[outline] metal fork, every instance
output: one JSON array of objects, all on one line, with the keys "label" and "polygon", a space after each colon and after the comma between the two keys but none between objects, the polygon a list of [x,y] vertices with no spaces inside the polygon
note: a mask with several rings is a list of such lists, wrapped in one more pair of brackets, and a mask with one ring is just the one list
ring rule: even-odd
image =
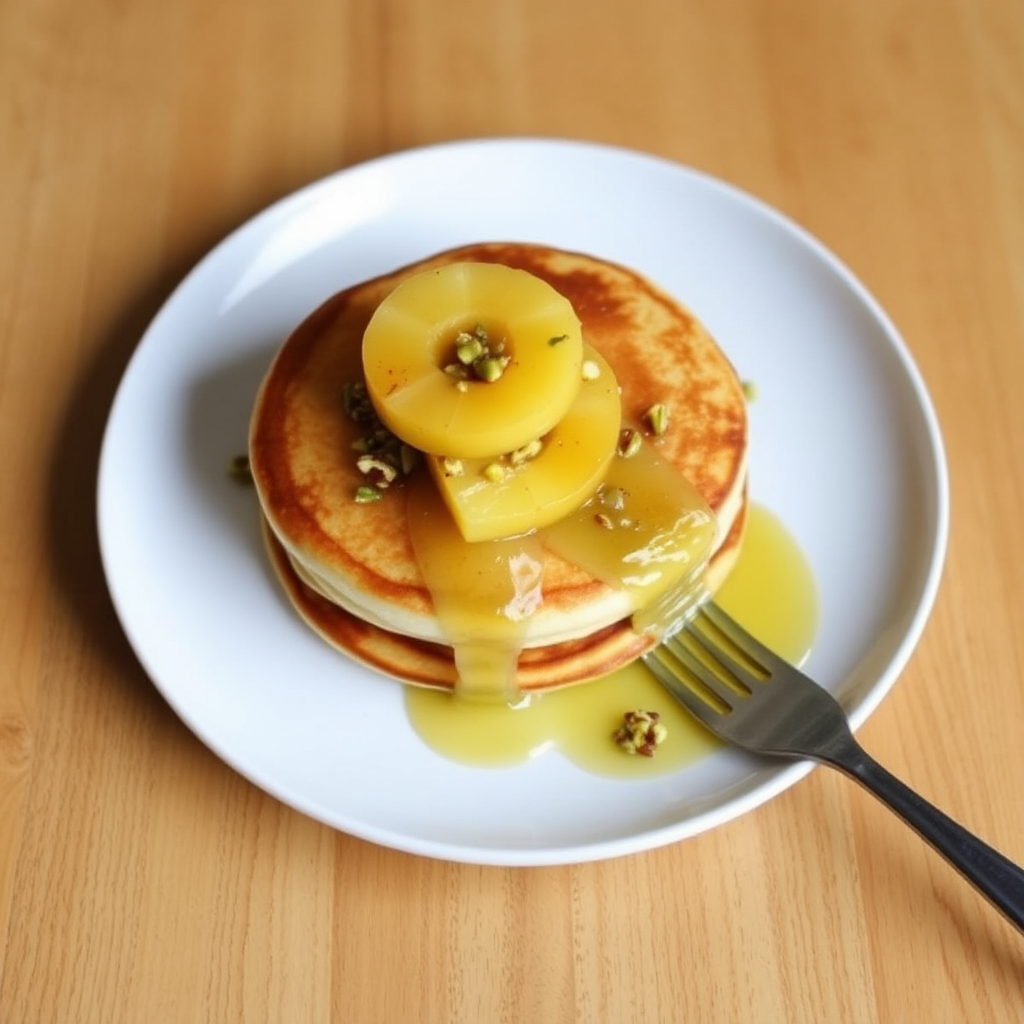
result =
[{"label": "metal fork", "polygon": [[645,663],[660,683],[701,722],[721,738],[747,751],[796,759],[810,759],[830,765],[856,780],[892,809],[1020,929],[1024,932],[1024,871],[918,795],[869,756],[854,738],[844,711],[830,693],[756,640],[722,609],[708,599],[693,613],[679,630],[643,657]]}]

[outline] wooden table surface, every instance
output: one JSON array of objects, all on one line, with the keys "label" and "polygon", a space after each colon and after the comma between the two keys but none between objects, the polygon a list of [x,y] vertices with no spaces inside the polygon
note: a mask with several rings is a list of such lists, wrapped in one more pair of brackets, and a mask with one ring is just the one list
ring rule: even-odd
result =
[{"label": "wooden table surface", "polygon": [[120,375],[148,322],[187,270],[219,239],[271,202],[328,173],[381,154],[436,141],[495,135],[566,137],[643,149],[721,177],[773,204],[813,232],[860,276],[901,330],[925,378],[945,433],[952,493],[950,547],[937,603],[910,666],[860,736],[885,765],[1014,859],[1024,862],[1024,529],[1024,9],[1018,0],[577,0],[300,0],[296,1],[4,0],[0,7],[0,994],[3,1022],[439,1021],[1011,1022],[1024,1010],[1024,939],[912,833],[858,787],[822,768],[749,816],[671,847],[598,863],[530,869],[479,867],[422,859],[339,834],[268,797],[212,755],[171,711],[132,654],[109,600],[98,553],[94,501],[101,431]]}]

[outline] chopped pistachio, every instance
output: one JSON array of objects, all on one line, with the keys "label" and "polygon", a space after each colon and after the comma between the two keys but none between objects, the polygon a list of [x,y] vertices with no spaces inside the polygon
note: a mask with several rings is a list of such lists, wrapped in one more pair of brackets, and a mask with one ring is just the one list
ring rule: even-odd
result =
[{"label": "chopped pistachio", "polygon": [[233,457],[230,461],[227,469],[228,475],[240,483],[252,483],[252,478],[251,469],[248,454],[241,454]]},{"label": "chopped pistachio", "polygon": [[367,392],[364,381],[345,383],[342,392],[342,401],[346,412],[352,420],[362,425],[370,425],[377,422],[377,416]]},{"label": "chopped pistachio", "polygon": [[513,466],[517,467],[534,458],[539,455],[543,447],[543,442],[540,438],[536,438],[519,448],[510,453],[509,458]]},{"label": "chopped pistachio", "polygon": [[667,737],[667,730],[660,720],[659,712],[638,709],[624,713],[623,723],[613,735],[613,739],[627,754],[653,757],[657,748]]},{"label": "chopped pistachio", "polygon": [[342,390],[342,400],[349,417],[364,430],[349,446],[356,455],[356,467],[366,478],[366,483],[357,489],[355,500],[360,504],[380,500],[385,490],[401,476],[407,476],[415,466],[418,456],[416,451],[403,443],[381,422],[371,401],[363,381],[346,384]]},{"label": "chopped pistachio", "polygon": [[484,354],[484,345],[480,338],[466,334],[460,334],[457,340],[456,349],[456,355],[460,363],[464,366],[470,366]]},{"label": "chopped pistachio", "polygon": [[419,459],[419,454],[416,449],[406,444],[402,443],[399,448],[399,467],[404,475],[409,475],[418,463]]},{"label": "chopped pistachio", "polygon": [[620,433],[617,449],[617,454],[624,458],[630,458],[636,455],[642,445],[643,438],[640,431],[630,428],[625,428]]},{"label": "chopped pistachio", "polygon": [[491,356],[477,359],[473,364],[473,369],[476,376],[480,379],[489,383],[497,380],[503,375],[506,363],[502,358]]},{"label": "chopped pistachio", "polygon": [[491,483],[499,483],[506,477],[506,468],[499,462],[493,462],[485,466],[482,472],[484,477]]},{"label": "chopped pistachio", "polygon": [[365,397],[365,386],[361,383],[350,383],[345,384],[343,388],[342,394],[343,406],[350,416]]},{"label": "chopped pistachio", "polygon": [[356,464],[359,471],[372,480],[374,485],[380,489],[385,489],[397,478],[398,472],[396,467],[383,459],[370,455],[363,455],[358,459]]},{"label": "chopped pistachio", "polygon": [[383,493],[376,487],[369,485],[361,485],[356,488],[354,499],[356,503],[365,504],[371,503],[379,500],[383,497]]},{"label": "chopped pistachio", "polygon": [[582,363],[581,372],[582,379],[587,382],[593,381],[599,378],[601,373],[599,365],[596,361],[587,359]]},{"label": "chopped pistachio", "polygon": [[619,487],[611,487],[609,488],[602,488],[599,493],[599,501],[605,507],[617,511],[624,509],[626,502],[626,493],[624,489]]},{"label": "chopped pistachio", "polygon": [[758,394],[757,382],[746,380],[741,385],[746,401],[751,402],[757,398]]},{"label": "chopped pistachio", "polygon": [[460,390],[467,390],[469,381],[473,379],[491,384],[500,378],[511,361],[511,357],[504,355],[505,345],[504,340],[499,340],[492,344],[487,330],[482,324],[478,324],[470,331],[459,331],[453,341],[454,359],[443,366],[443,372],[455,379]]},{"label": "chopped pistachio", "polygon": [[668,427],[669,419],[669,409],[667,404],[663,403],[657,403],[649,408],[645,414],[645,418],[649,425],[654,435],[659,436],[664,435]]},{"label": "chopped pistachio", "polygon": [[549,345],[554,346],[570,338],[568,334],[561,334],[561,335],[550,337],[548,343]]}]

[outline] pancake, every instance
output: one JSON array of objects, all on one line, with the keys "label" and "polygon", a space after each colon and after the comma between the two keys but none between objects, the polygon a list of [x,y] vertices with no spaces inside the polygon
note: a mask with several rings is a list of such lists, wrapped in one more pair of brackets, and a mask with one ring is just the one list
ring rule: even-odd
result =
[{"label": "pancake", "polygon": [[[407,494],[421,485],[398,486],[374,504],[356,504],[352,495],[364,481],[351,450],[362,429],[346,415],[341,398],[346,386],[362,379],[361,342],[366,325],[381,302],[410,274],[459,262],[490,262],[525,270],[543,280],[568,299],[581,322],[584,341],[598,350],[614,371],[621,390],[623,423],[640,425],[651,405],[668,403],[672,427],[652,442],[659,458],[690,482],[706,503],[718,528],[705,583],[714,590],[735,562],[745,521],[747,428],[745,399],[734,368],[695,316],[646,279],[626,268],[586,255],[519,243],[485,243],[452,250],[335,294],[294,330],[272,363],[255,404],[250,439],[250,462],[265,521],[270,558],[292,602],[306,621],[334,646],[380,671],[409,683],[450,688],[457,683],[451,641],[415,553]],[[633,628],[634,597],[545,547],[538,556],[541,567],[537,606],[521,621],[516,682],[521,690],[541,690],[591,679],[635,658],[656,641]]]}]

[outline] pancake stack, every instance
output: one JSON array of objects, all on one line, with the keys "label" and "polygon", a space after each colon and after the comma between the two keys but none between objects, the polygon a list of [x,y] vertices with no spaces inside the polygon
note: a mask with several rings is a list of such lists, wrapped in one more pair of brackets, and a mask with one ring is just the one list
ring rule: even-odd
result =
[{"label": "pancake stack", "polygon": [[[652,519],[658,495],[681,494],[702,541],[686,577],[714,591],[737,558],[746,516],[747,417],[743,390],[731,363],[698,320],[677,301],[629,269],[583,254],[518,243],[485,243],[455,249],[339,292],[301,323],[278,352],[258,394],[252,418],[249,454],[272,564],[297,611],[325,640],[357,660],[406,683],[458,690],[471,674],[466,665],[511,658],[510,679],[498,686],[501,697],[592,680],[634,659],[657,642],[657,618],[638,605],[642,588],[623,586],[600,568],[616,528],[635,525],[597,493],[576,515],[576,527],[568,520],[511,537],[472,543],[463,540],[442,499],[425,457],[412,458],[376,501],[355,500],[368,481],[357,455],[380,424],[365,407],[363,338],[378,307],[412,276],[464,263],[496,264],[530,273],[568,300],[579,321],[583,342],[599,355],[606,388],[612,372],[621,397],[620,437],[641,442],[642,459],[631,463],[632,485],[613,488],[616,495],[645,488],[637,466],[652,475],[651,496],[635,507]],[[479,566],[494,565],[510,579],[514,597],[497,610],[479,607],[491,595],[490,573]],[[621,474],[625,460],[621,445],[611,466]],[[475,591],[466,581],[474,574],[487,577]],[[668,422],[651,423],[651,411],[658,409]],[[365,414],[353,416],[353,394]]]}]

